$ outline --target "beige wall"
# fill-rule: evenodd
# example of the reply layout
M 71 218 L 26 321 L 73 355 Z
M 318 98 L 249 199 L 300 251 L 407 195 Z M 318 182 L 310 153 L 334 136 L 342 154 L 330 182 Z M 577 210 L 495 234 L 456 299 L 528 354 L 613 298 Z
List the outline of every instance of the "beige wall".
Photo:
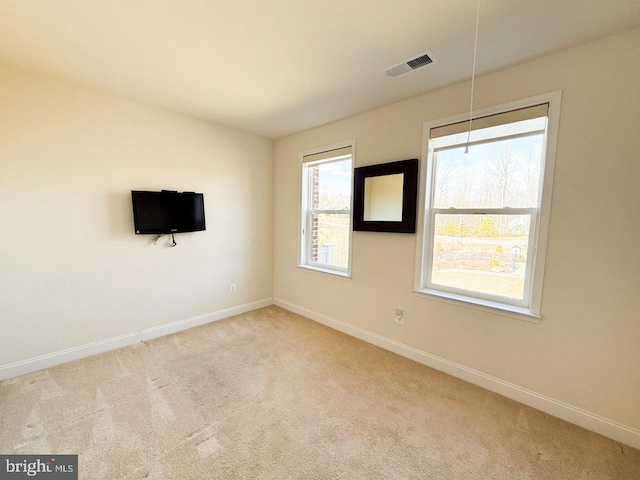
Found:
M 0 70 L 0 333 L 0 361 L 1 365 L 269 297 L 272 293 L 272 239 L 273 141 L 146 106 L 56 80 L 4 68 Z M 176 235 L 177 248 L 169 248 L 164 238 L 154 246 L 149 235 L 134 236 L 130 189 L 168 189 L 204 192 L 207 231 Z M 229 294 L 229 283 L 238 285 L 237 294 Z
M 462 113 L 468 108 L 469 83 L 464 83 L 275 141 L 275 218 L 274 293 L 275 297 L 395 340 L 632 427 L 640 427 L 640 155 L 640 29 L 551 55 L 479 78 L 476 84 L 476 108 L 486 107 L 562 88 L 563 92 L 541 321 L 539 325 L 419 297 L 412 294 L 416 239 L 415 235 L 353 232 L 353 276 L 348 280 L 296 268 L 300 166 L 298 152 L 356 137 L 357 141 L 356 167 L 421 156 L 421 133 L 423 122 Z M 396 306 L 405 309 L 405 324 L 399 325 L 393 321 Z

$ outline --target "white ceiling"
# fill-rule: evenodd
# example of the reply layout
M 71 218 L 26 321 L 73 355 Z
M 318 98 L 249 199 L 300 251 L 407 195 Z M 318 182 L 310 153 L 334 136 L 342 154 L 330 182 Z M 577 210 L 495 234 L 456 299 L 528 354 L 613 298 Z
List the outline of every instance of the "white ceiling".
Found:
M 0 62 L 110 91 L 120 95 L 268 137 L 276 138 L 407 98 L 470 78 L 477 3 L 473 0 L 51 0 L 0 0 Z M 640 25 L 640 0 L 482 0 L 477 67 L 479 75 L 563 48 Z M 431 50 L 439 61 L 401 78 L 389 79 L 382 69 L 426 50 Z

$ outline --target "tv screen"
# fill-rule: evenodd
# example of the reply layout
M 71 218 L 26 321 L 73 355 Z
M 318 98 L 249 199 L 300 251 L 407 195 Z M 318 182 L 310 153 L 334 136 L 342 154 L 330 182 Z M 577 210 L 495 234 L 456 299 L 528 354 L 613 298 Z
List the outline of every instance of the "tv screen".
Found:
M 165 191 L 156 192 L 152 191 L 141 191 L 131 190 L 132 198 L 135 234 L 161 234 L 200 231 L 205 230 L 204 198 L 202 193 Z

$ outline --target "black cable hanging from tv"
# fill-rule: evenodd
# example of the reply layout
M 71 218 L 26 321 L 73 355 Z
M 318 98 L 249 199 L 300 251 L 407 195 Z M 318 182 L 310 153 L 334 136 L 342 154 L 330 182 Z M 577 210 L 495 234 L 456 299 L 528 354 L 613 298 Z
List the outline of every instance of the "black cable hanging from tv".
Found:
M 177 246 L 177 242 L 175 241 L 174 232 L 171 232 L 171 241 L 170 246 L 173 247 Z M 156 245 L 157 245 L 158 240 L 162 237 L 166 235 L 164 234 L 157 234 L 153 240 L 153 244 Z

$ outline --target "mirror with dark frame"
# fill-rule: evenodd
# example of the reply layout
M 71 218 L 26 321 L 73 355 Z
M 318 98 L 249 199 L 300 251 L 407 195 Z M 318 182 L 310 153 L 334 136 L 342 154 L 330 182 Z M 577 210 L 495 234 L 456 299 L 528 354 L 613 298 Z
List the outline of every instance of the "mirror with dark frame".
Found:
M 418 170 L 418 158 L 356 168 L 354 168 L 354 196 L 353 231 L 393 232 L 398 233 L 416 233 L 416 213 Z

